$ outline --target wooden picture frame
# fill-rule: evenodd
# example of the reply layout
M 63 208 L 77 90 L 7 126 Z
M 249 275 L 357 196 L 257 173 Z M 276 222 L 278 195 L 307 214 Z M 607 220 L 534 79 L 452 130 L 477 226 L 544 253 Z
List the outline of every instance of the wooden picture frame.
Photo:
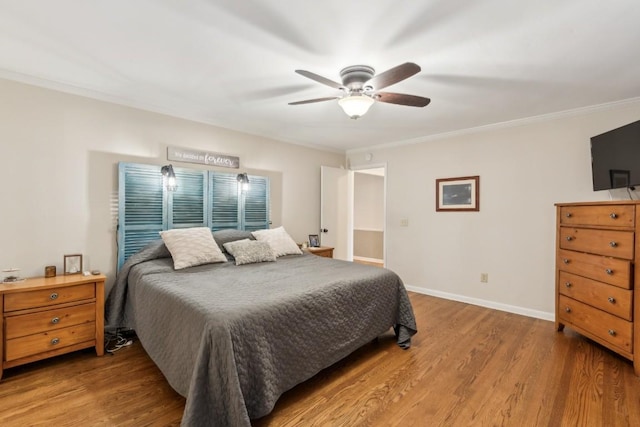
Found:
M 71 255 L 64 255 L 64 275 L 81 274 L 83 271 L 83 263 L 81 254 L 75 254 Z
M 436 211 L 479 211 L 480 204 L 479 201 L 479 176 L 468 176 L 466 177 L 461 177 L 440 179 L 436 179 Z
M 317 235 L 309 235 L 309 246 L 312 247 L 320 247 L 319 240 L 319 236 Z

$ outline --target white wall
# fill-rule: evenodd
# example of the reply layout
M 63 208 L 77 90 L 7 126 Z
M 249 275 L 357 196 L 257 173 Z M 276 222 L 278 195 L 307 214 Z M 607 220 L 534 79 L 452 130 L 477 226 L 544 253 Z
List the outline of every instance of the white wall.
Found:
M 383 231 L 384 227 L 384 177 L 365 173 L 356 172 L 354 174 L 354 229 Z
M 320 165 L 339 167 L 344 164 L 344 155 L 289 144 L 180 119 L 0 79 L 0 180 L 2 184 L 0 192 L 0 268 L 19 267 L 23 276 L 43 275 L 44 265 L 55 265 L 61 273 L 64 254 L 84 254 L 85 269 L 98 269 L 110 276 L 108 284 L 112 283 L 116 266 L 117 163 L 121 161 L 160 164 L 166 164 L 166 149 L 168 145 L 240 156 L 240 171 L 271 176 L 272 226 L 283 225 L 296 240 L 303 241 L 319 227 L 319 211 Z M 200 167 L 192 164 L 172 162 L 183 167 Z M 236 170 L 219 168 L 228 173 Z
M 640 101 L 636 101 L 549 117 L 470 133 L 411 144 L 348 152 L 348 162 L 355 167 L 367 164 L 365 153 L 372 153 L 374 163 L 387 162 L 387 266 L 398 273 L 408 287 L 418 291 L 544 318 L 552 319 L 554 310 L 555 250 L 555 203 L 609 199 L 609 192 L 592 192 L 589 137 L 640 119 Z M 435 179 L 480 175 L 480 212 L 435 212 Z M 489 283 L 480 283 L 480 273 L 489 273 Z M 409 227 L 400 227 L 401 218 L 409 218 Z

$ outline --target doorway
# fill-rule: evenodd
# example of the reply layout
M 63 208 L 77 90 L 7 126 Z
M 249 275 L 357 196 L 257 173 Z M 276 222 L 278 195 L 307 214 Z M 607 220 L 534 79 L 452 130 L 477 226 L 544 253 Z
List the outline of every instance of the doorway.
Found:
M 386 207 L 385 203 L 386 183 L 386 166 L 379 166 L 353 170 L 353 216 L 352 237 L 353 241 L 352 250 L 352 258 L 354 262 L 384 267 L 385 263 L 385 225 Z

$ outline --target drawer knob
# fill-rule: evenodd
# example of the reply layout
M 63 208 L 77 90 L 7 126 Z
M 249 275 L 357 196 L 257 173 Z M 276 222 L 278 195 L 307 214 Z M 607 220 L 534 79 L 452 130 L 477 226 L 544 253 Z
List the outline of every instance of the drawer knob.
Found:
M 607 269 L 605 270 L 606 274 L 611 275 L 613 274 L 613 270 L 611 269 Z
M 608 244 L 613 248 L 614 248 L 618 246 L 617 242 L 613 241 L 612 241 Z
M 610 216 L 610 218 L 615 219 L 619 216 L 615 213 L 611 213 Z
M 572 217 L 572 213 L 568 212 L 567 212 L 565 216 L 568 218 L 571 218 Z
M 53 345 L 57 345 L 60 341 L 59 338 L 54 338 L 51 340 L 51 344 Z
M 569 264 L 570 260 L 565 258 L 562 260 L 564 264 Z
M 571 236 L 567 236 L 566 239 L 568 241 L 572 241 L 573 239 L 573 237 Z
M 569 307 L 565 307 L 565 312 L 569 313 L 571 312 L 571 308 Z
M 611 329 L 609 329 L 608 332 L 609 335 L 612 336 L 616 336 L 616 331 Z
M 58 297 L 58 293 L 54 292 L 49 296 L 50 300 L 56 300 Z
M 54 324 L 58 324 L 60 320 L 59 317 L 55 317 L 51 319 L 51 323 Z
M 616 301 L 614 297 L 613 297 L 608 297 L 608 302 L 612 303 L 613 305 Z
M 565 282 L 565 286 L 568 288 L 570 288 L 572 285 L 572 283 L 570 282 Z

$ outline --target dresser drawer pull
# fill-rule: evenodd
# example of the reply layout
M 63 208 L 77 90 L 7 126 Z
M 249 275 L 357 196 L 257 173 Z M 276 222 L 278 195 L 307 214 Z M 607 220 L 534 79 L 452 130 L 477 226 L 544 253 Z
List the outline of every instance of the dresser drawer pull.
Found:
M 565 307 L 565 312 L 569 313 L 571 312 L 571 308 L 569 307 Z
M 567 212 L 566 215 L 567 218 L 571 218 L 572 217 L 572 213 L 571 212 Z
M 617 242 L 613 241 L 612 241 L 608 244 L 613 248 L 614 248 L 618 246 Z
M 50 296 L 50 300 L 56 300 L 58 298 L 58 294 L 57 292 L 53 292 Z
M 611 275 L 613 275 L 613 270 L 611 269 L 607 269 L 605 270 L 606 274 Z
M 611 329 L 609 329 L 608 332 L 609 335 L 612 336 L 616 336 L 616 331 Z
M 53 345 L 57 345 L 60 341 L 59 338 L 54 338 L 51 340 L 51 344 Z
M 610 304 L 615 304 L 616 301 L 614 297 L 608 297 L 608 302 L 612 303 Z
M 566 288 L 570 288 L 572 285 L 572 283 L 570 282 L 565 282 L 565 286 Z
M 567 236 L 566 239 L 568 241 L 572 241 L 573 239 L 573 237 L 571 236 Z
M 565 258 L 565 259 L 562 260 L 564 264 L 569 264 L 570 260 Z
M 619 216 L 615 213 L 611 213 L 610 216 L 610 218 L 615 219 Z
M 60 320 L 60 318 L 59 317 L 55 317 L 51 319 L 51 323 L 54 324 L 58 324 Z

